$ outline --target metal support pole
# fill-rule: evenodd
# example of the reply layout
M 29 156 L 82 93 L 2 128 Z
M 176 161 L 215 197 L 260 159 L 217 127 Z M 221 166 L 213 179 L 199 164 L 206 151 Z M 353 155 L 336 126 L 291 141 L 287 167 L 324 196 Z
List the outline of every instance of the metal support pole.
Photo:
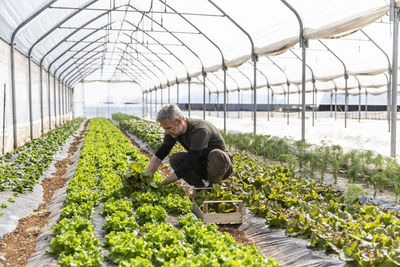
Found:
M 188 75 L 188 116 L 190 119 L 191 112 L 191 108 L 190 95 L 191 91 L 190 93 L 191 87 L 190 89 L 191 83 L 191 79 Z
M 335 86 L 335 122 L 337 118 L 337 89 Z
M 256 84 L 257 74 L 257 64 L 258 58 L 256 54 L 252 54 L 252 58 L 254 67 L 254 73 L 253 92 L 253 113 L 254 111 L 253 120 L 253 132 L 255 135 L 257 131 L 256 130 L 257 122 L 256 124 L 257 114 L 257 88 Z
M 32 80 L 31 75 L 32 77 L 31 68 L 31 57 L 28 57 L 28 73 L 29 97 L 29 110 L 30 128 L 30 139 L 33 140 L 33 119 L 32 102 Z
M 150 96 L 150 120 L 152 117 L 152 94 L 151 90 L 149 90 Z
M 332 104 L 333 100 L 332 102 L 333 98 L 333 94 L 331 90 L 330 94 L 331 92 L 330 99 L 330 116 L 332 119 Z
M 226 114 L 227 112 L 226 108 L 227 96 L 227 92 L 226 77 L 226 73 L 227 69 L 226 66 L 223 66 L 224 80 L 224 133 L 226 133 L 226 122 L 227 118 Z
M 6 84 L 4 84 L 4 90 L 3 107 L 3 127 L 2 144 L 2 155 L 6 154 L 5 153 L 5 136 L 6 120 L 5 122 L 6 116 L 5 117 L 6 109 Z
M 62 125 L 62 121 L 61 106 L 61 88 L 62 84 L 59 84 L 58 91 L 58 105 L 59 121 L 59 125 Z
M 168 82 L 168 104 L 171 104 L 170 99 L 170 86 Z
M 51 74 L 49 69 L 48 71 L 48 111 L 49 115 L 48 113 L 49 121 L 49 131 L 51 128 L 51 98 L 50 94 L 51 90 Z
M 160 87 L 161 101 L 161 108 L 163 105 L 163 89 L 160 83 Z
M 179 84 L 178 80 L 176 84 L 177 86 L 177 99 L 176 102 L 178 106 L 179 104 Z
M 347 121 L 348 105 L 348 98 L 349 96 L 347 86 L 348 77 L 346 72 L 345 75 L 345 128 L 347 128 Z
M 154 101 L 155 109 L 155 117 L 158 111 L 157 106 L 157 88 L 154 88 L 155 96 L 155 103 Z
M 392 157 L 396 157 L 396 139 L 397 133 L 396 135 L 397 125 L 397 82 L 398 76 L 397 78 L 398 72 L 398 40 L 399 14 L 399 10 L 396 6 L 396 2 L 393 0 L 391 0 L 391 13 L 393 20 L 393 48 L 392 69 L 393 73 L 392 74 L 392 112 L 391 117 L 392 121 L 391 130 L 391 148 L 390 153 Z
M 53 86 L 53 94 L 54 94 L 53 98 L 54 102 L 53 100 L 54 104 L 53 102 L 54 106 L 54 114 L 55 118 L 53 119 L 55 119 L 54 123 L 55 129 L 57 126 L 57 120 L 56 105 L 56 79 L 54 79 Z M 60 83 L 60 80 L 57 82 Z
M 272 103 L 272 118 L 274 114 L 274 94 L 273 91 L 271 95 Z
M 368 93 L 366 89 L 366 93 L 365 106 L 365 119 L 369 118 L 368 117 L 367 115 L 369 114 L 367 114 L 368 110 Z
M 209 104 L 209 116 L 211 116 L 211 91 L 209 91 L 209 102 L 208 100 Z
M 361 113 L 361 86 L 359 86 L 359 96 L 358 111 L 359 114 L 358 115 L 358 120 L 360 123 Z
M 313 86 L 313 91 L 312 91 L 313 93 L 312 97 L 313 101 L 312 116 L 312 125 L 314 128 L 315 122 L 315 111 L 316 95 L 315 97 L 316 93 L 315 81 L 313 78 L 312 82 Z
M 287 119 L 287 125 L 289 125 L 289 98 L 290 96 L 289 91 L 290 85 L 291 84 L 287 83 L 287 104 L 286 111 L 287 115 L 286 113 Z
M 44 127 L 43 116 L 44 118 L 43 111 L 43 87 L 42 70 L 42 66 L 40 66 L 40 97 L 40 106 L 41 122 L 41 130 L 42 136 L 44 133 Z
M 267 88 L 267 121 L 271 120 L 270 119 L 270 109 L 269 111 L 270 105 L 270 87 L 268 83 Z
M 216 106 L 217 112 L 217 117 L 219 117 L 219 91 L 217 91 L 217 102 Z
M 203 71 L 202 73 L 203 79 L 203 118 L 205 121 L 206 111 L 206 74 L 207 76 L 206 72 Z

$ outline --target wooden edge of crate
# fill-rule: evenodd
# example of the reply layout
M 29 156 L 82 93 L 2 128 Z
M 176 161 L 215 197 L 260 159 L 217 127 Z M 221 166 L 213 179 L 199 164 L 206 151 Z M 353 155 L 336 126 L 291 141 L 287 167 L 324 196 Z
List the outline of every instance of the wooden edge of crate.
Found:
M 241 213 L 242 213 L 243 205 L 243 201 L 241 200 L 221 200 L 219 201 L 204 201 L 203 204 L 203 214 L 209 214 L 208 211 L 208 204 L 223 203 L 236 203 L 239 205 L 237 206 L 236 207 L 236 211 L 234 212 Z M 228 213 L 223 213 L 226 214 L 230 214 Z

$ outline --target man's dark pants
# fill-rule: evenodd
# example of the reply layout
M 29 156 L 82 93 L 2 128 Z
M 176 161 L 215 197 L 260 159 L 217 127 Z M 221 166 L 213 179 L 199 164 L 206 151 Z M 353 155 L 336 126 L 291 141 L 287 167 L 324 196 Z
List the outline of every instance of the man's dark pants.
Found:
M 233 167 L 231 160 L 227 153 L 219 149 L 213 149 L 210 153 L 207 159 L 207 174 L 208 180 L 210 184 L 219 183 L 224 179 L 228 178 L 231 173 L 232 173 Z M 185 180 L 189 184 L 196 187 L 203 187 L 205 186 L 201 178 L 205 179 L 205 177 L 201 177 L 199 173 L 193 170 L 201 170 L 204 166 L 205 162 L 198 161 L 193 163 L 192 164 L 192 170 L 187 174 L 183 177 L 178 177 Z M 182 164 L 188 152 L 177 152 L 172 155 L 169 160 L 170 165 L 174 171 Z

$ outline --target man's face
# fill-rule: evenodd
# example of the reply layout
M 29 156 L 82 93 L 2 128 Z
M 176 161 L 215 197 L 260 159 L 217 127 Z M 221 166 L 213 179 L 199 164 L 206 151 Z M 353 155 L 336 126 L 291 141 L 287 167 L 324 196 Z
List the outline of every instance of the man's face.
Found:
M 165 130 L 165 134 L 169 134 L 170 135 L 174 138 L 177 138 L 181 133 L 182 135 L 183 127 L 183 123 L 182 119 L 178 118 L 174 121 L 176 122 L 172 122 L 167 118 L 160 122 L 161 127 Z

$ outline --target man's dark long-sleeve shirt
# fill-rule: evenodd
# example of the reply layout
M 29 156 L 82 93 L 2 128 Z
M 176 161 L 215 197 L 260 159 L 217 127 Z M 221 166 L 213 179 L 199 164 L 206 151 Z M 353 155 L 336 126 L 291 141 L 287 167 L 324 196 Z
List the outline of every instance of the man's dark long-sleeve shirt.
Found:
M 175 173 L 180 179 L 193 169 L 196 173 L 205 179 L 207 179 L 207 158 L 210 152 L 214 149 L 219 149 L 228 153 L 228 154 L 232 159 L 231 154 L 227 149 L 223 139 L 220 133 L 213 124 L 207 121 L 199 119 L 193 119 L 187 118 L 187 129 L 185 133 L 175 138 L 168 134 L 165 135 L 163 143 L 154 155 L 163 160 L 169 153 L 177 141 L 188 151 L 188 153 L 183 163 L 175 172 Z M 200 161 L 202 164 L 195 164 L 203 167 L 200 169 L 194 169 L 193 166 L 195 161 Z

